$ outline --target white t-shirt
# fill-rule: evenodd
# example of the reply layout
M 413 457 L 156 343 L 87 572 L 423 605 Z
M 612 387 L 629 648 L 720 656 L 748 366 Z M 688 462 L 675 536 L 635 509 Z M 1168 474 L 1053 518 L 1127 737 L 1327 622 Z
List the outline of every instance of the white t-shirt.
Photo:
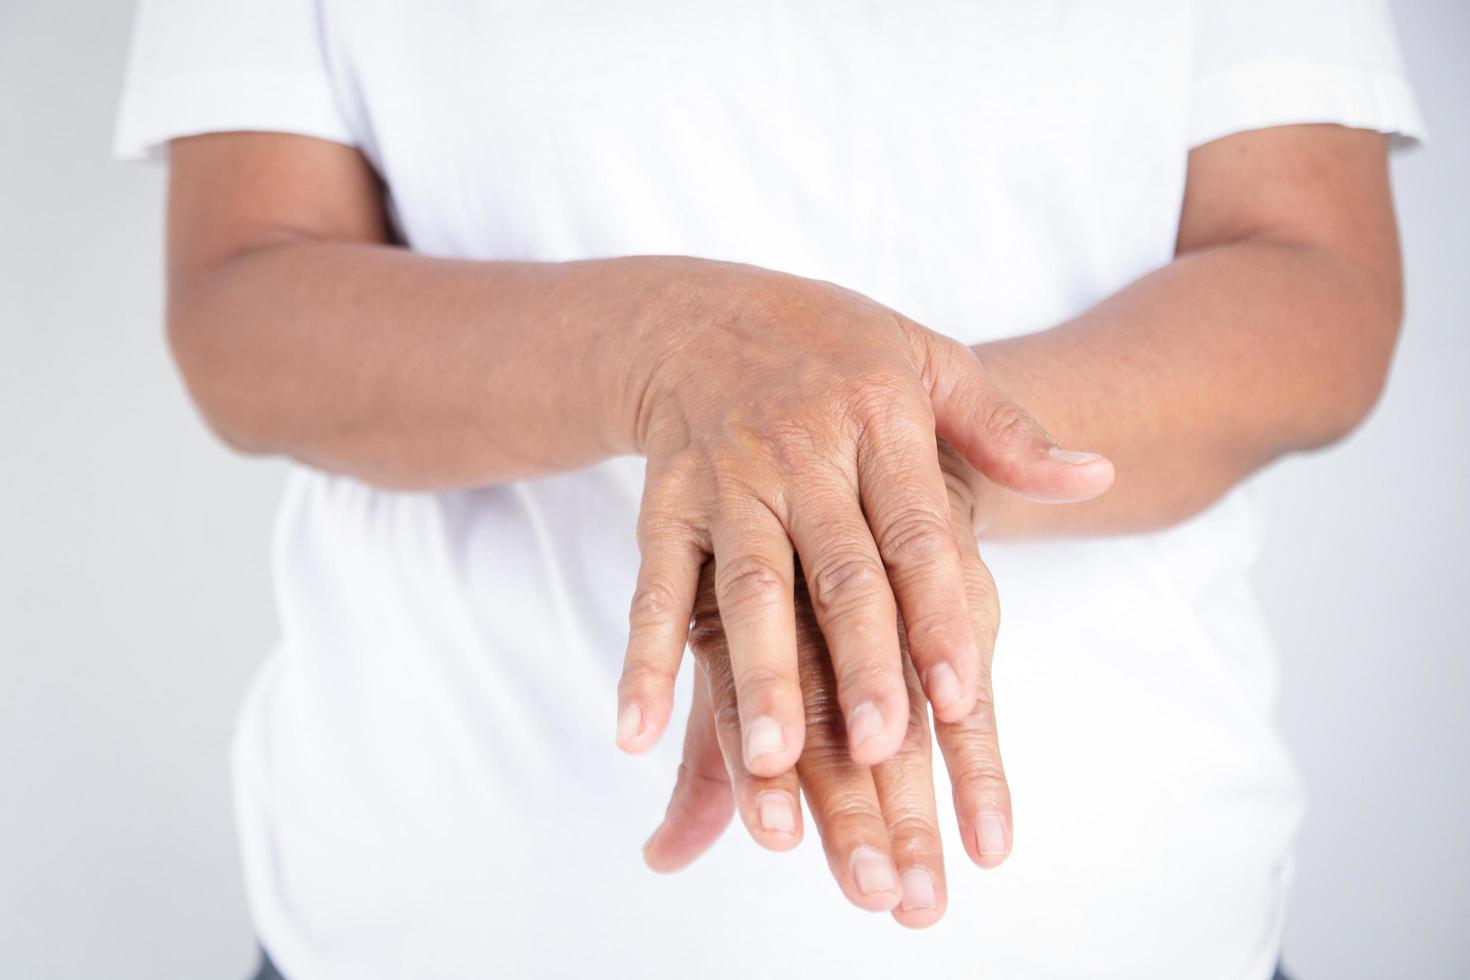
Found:
M 641 461 L 623 458 L 558 477 L 459 493 L 397 494 L 305 469 L 292 472 L 274 549 L 283 640 L 244 705 L 233 758 L 248 900 L 262 941 L 292 980 L 564 976 L 727 977 L 1266 978 L 1276 957 L 1302 792 L 1272 725 L 1274 660 L 1245 579 L 1259 532 L 1241 494 L 1162 534 L 984 547 L 1005 609 L 994 675 L 1015 815 L 1015 854 L 999 871 L 970 867 L 947 814 L 950 911 L 936 928 L 917 934 L 844 902 L 813 839 L 787 856 L 760 852 L 738 826 L 686 873 L 659 878 L 642 867 L 639 844 L 660 819 L 679 755 L 677 729 L 649 757 L 626 758 L 613 747 L 614 695 L 634 574 Z M 395 226 L 411 248 L 443 257 L 538 260 L 665 252 L 737 260 L 840 282 L 968 343 L 1040 329 L 1072 316 L 1172 257 L 1189 148 L 1235 130 L 1321 120 L 1416 136 L 1421 125 L 1379 0 L 868 0 L 730 2 L 626 0 L 143 0 L 117 137 L 121 156 L 144 157 L 176 135 L 242 129 L 296 132 L 358 146 L 385 180 Z

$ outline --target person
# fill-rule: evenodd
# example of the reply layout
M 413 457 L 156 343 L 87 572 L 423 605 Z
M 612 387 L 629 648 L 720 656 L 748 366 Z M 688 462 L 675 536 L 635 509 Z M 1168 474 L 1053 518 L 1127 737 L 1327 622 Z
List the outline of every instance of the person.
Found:
M 119 155 L 169 159 L 168 321 L 172 350 L 198 407 L 229 445 L 293 460 L 274 545 L 281 642 L 246 696 L 232 755 L 248 904 L 270 965 L 286 977 L 705 976 L 1269 977 L 1276 966 L 1302 793 L 1272 723 L 1273 655 L 1246 578 L 1261 532 L 1241 482 L 1272 459 L 1341 439 L 1379 395 L 1400 321 L 1401 281 L 1385 149 L 1422 128 L 1379 0 L 1043 2 L 586 3 L 142 0 L 117 130 Z M 801 793 L 823 844 L 782 855 L 803 837 Z M 737 810 L 748 831 L 712 845 Z M 675 683 L 687 641 L 700 664 Z

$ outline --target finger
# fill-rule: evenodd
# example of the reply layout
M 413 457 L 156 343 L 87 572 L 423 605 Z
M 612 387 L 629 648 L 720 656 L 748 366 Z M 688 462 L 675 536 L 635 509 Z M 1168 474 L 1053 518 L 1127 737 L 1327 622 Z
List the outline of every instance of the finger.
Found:
M 814 474 L 805 481 L 805 494 L 791 504 L 790 530 L 798 552 L 816 620 L 829 650 L 837 684 L 837 693 L 847 725 L 847 741 L 853 760 L 869 767 L 892 756 L 904 738 L 908 716 L 908 699 L 902 673 L 897 632 L 896 609 L 886 570 L 857 501 L 856 481 L 834 473 Z
M 861 499 L 902 616 L 909 652 L 937 716 L 950 721 L 964 716 L 974 703 L 978 674 L 978 650 L 966 610 L 963 571 L 950 524 L 949 494 L 940 468 L 933 419 L 925 405 L 895 405 L 885 420 L 866 426 L 860 439 L 858 462 Z
M 715 842 L 729 823 L 733 811 L 731 786 L 716 737 L 714 718 L 706 686 L 700 677 L 696 682 L 693 702 L 685 738 L 683 759 L 664 819 L 644 845 L 644 860 L 651 869 L 663 873 L 676 871 L 688 865 Z
M 910 699 L 910 719 L 901 749 L 891 760 L 873 768 L 874 781 L 889 834 L 902 897 L 892 915 L 903 925 L 918 929 L 934 924 L 943 915 L 947 900 L 942 847 L 934 789 L 928 710 L 916 671 L 905 661 L 906 688 Z
M 674 685 L 686 642 L 699 570 L 708 555 L 689 523 L 676 517 L 680 488 L 675 481 L 656 479 L 650 474 L 639 517 L 638 536 L 642 557 L 629 617 L 630 633 L 618 694 L 617 744 L 627 752 L 642 752 L 655 744 L 667 725 L 672 710 Z
M 955 722 L 936 722 L 935 731 L 952 783 L 956 815 L 968 855 L 977 864 L 988 869 L 1002 863 L 1010 852 L 1012 839 L 1011 800 L 1000 751 L 993 699 L 991 659 L 999 623 L 999 606 L 993 579 L 981 560 L 968 517 L 956 503 L 955 534 L 963 556 L 968 600 L 982 652 L 980 692 L 972 712 Z
M 713 529 L 715 593 L 726 638 L 736 692 L 745 766 L 756 775 L 774 776 L 791 769 L 799 756 L 805 735 L 797 670 L 793 588 L 793 555 L 789 539 L 778 519 L 762 504 L 747 497 L 749 503 L 723 513 Z
M 999 749 L 992 701 L 981 699 L 969 716 L 956 723 L 936 722 L 936 732 L 953 788 L 955 811 L 967 853 L 973 862 L 984 868 L 997 867 L 1010 854 L 1012 843 L 1012 821 L 1010 796 Z
M 975 353 L 963 345 L 931 334 L 929 356 L 932 366 L 924 372 L 929 380 L 939 436 L 952 443 L 977 470 L 999 485 L 1032 500 L 1043 502 L 1076 502 L 1094 498 L 1111 487 L 1115 475 L 1111 461 L 1095 453 L 1062 450 L 1032 415 L 1004 394 L 990 380 Z
M 871 769 L 854 763 L 847 748 L 845 727 L 834 695 L 835 679 L 818 634 L 809 648 L 819 655 L 802 657 L 803 689 L 806 695 L 807 743 L 796 770 L 822 841 L 829 867 L 844 895 L 858 907 L 872 911 L 890 911 L 901 901 L 899 878 L 892 859 L 888 826 L 884 820 Z
M 772 850 L 783 851 L 796 846 L 802 835 L 801 811 L 798 800 L 798 782 L 794 769 L 773 777 L 755 776 L 744 764 L 737 694 L 723 628 L 715 613 L 712 588 L 702 588 L 697 606 L 692 644 L 701 668 L 698 683 L 705 693 L 716 736 L 733 789 L 736 808 L 753 839 L 762 846 Z

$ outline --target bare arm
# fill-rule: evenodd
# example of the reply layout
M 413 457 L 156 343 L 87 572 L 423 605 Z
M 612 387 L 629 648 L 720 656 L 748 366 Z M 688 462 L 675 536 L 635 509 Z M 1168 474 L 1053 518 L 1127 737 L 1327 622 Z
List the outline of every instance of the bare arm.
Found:
M 1053 509 L 1006 497 L 989 533 L 998 537 L 1042 533 L 1103 533 L 1166 527 L 1198 512 L 1256 469 L 1285 453 L 1323 446 L 1349 433 L 1373 407 L 1386 376 L 1401 317 L 1400 256 L 1388 182 L 1385 137 L 1375 133 L 1326 125 L 1283 127 L 1240 134 L 1202 146 L 1191 154 L 1176 260 L 1056 329 L 979 346 L 976 351 L 999 384 L 1029 408 L 1064 445 L 1087 445 L 1107 455 L 1117 466 L 1116 486 L 1101 499 Z
M 1329 127 L 1292 127 L 1223 139 L 1193 153 L 1176 260 L 1055 330 L 978 347 L 982 362 L 1063 438 L 1103 447 L 1118 464 L 1117 488 L 1103 498 L 1066 507 L 1040 507 L 996 490 L 954 454 L 940 447 L 955 495 L 954 532 L 967 545 L 976 522 L 998 534 L 1101 532 L 1168 525 L 1199 510 L 1255 468 L 1281 454 L 1324 444 L 1348 432 L 1372 406 L 1382 384 L 1400 319 L 1399 262 L 1381 136 Z M 706 598 L 694 640 L 704 670 L 691 713 L 683 765 L 663 823 L 645 848 L 648 864 L 663 871 L 684 866 L 712 843 L 736 808 L 756 842 L 775 851 L 793 847 L 803 828 L 793 800 L 798 781 L 806 793 L 836 879 L 859 907 L 890 910 L 905 925 L 927 926 L 944 913 L 945 884 L 926 744 L 921 728 L 898 756 L 861 777 L 832 746 L 842 735 L 822 727 L 822 706 L 832 698 L 819 635 L 805 628 L 800 637 L 811 734 L 798 773 L 763 779 L 749 773 L 725 746 L 740 744 L 739 720 L 729 708 L 720 617 Z M 934 727 L 955 787 L 955 811 L 969 857 L 986 868 L 1005 860 L 1012 836 L 1011 809 L 987 683 L 971 717 Z M 970 606 L 988 655 L 999 613 L 993 584 L 972 548 L 968 560 Z M 905 783 L 887 793 L 875 789 L 905 770 Z M 873 863 L 866 876 L 857 873 L 859 852 Z M 801 622 L 809 622 L 809 597 L 802 597 Z
M 899 749 L 910 707 L 895 633 L 901 612 L 914 665 L 940 718 L 964 718 L 981 693 L 982 652 L 964 610 L 962 555 L 950 531 L 948 497 L 935 437 L 965 431 L 973 465 L 1004 486 L 1049 499 L 1085 499 L 1106 489 L 1113 469 L 1101 456 L 1058 457 L 1050 438 L 985 375 L 972 351 L 849 289 L 751 266 L 677 257 L 634 257 L 563 263 L 452 260 L 416 254 L 390 243 L 381 185 L 353 148 L 286 134 L 230 133 L 178 140 L 173 145 L 169 232 L 169 330 L 176 357 L 198 405 L 225 439 L 247 450 L 280 453 L 391 488 L 432 489 L 485 485 L 585 465 L 618 453 L 641 452 L 648 460 L 637 535 L 642 554 L 620 695 L 619 742 L 632 752 L 650 747 L 667 723 L 702 566 L 709 555 L 719 558 L 717 583 L 752 772 L 776 774 L 795 764 L 805 735 L 796 659 L 793 545 L 830 644 L 857 761 L 876 764 Z M 1019 423 L 1001 432 L 985 432 L 980 422 L 1001 413 Z M 966 396 L 937 406 L 935 385 Z
M 576 467 L 637 448 L 627 401 L 634 400 L 631 352 L 672 302 L 681 276 L 718 275 L 715 264 L 663 256 L 566 263 L 472 262 L 426 257 L 390 244 L 381 185 L 358 151 L 334 143 L 276 134 L 232 133 L 182 139 L 173 143 L 169 211 L 169 332 L 175 355 L 199 406 L 222 438 L 245 451 L 280 453 L 389 487 L 415 490 L 481 485 Z

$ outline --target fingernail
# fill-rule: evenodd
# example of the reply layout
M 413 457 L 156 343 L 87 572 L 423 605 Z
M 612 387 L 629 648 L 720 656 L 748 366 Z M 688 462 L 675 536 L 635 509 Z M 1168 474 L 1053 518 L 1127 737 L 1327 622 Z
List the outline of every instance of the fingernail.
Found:
M 891 891 L 895 889 L 895 876 L 891 862 L 883 853 L 874 848 L 864 846 L 856 849 L 852 856 L 852 869 L 859 892 L 866 894 L 877 892 Z
M 620 712 L 617 722 L 617 741 L 620 745 L 631 739 L 640 732 L 642 725 L 642 710 L 636 703 L 630 703 Z
M 907 910 L 933 909 L 936 905 L 934 880 L 930 873 L 921 869 L 911 869 L 900 876 L 902 893 L 901 908 Z
M 761 793 L 757 799 L 758 817 L 762 829 L 768 832 L 794 833 L 796 829 L 796 817 L 794 803 L 789 793 L 777 791 Z
M 1053 447 L 1048 451 L 1051 457 L 1062 462 L 1075 465 L 1082 465 L 1103 458 L 1098 454 L 1094 453 L 1064 450 L 1058 447 Z
M 877 706 L 871 702 L 864 702 L 853 711 L 849 721 L 849 734 L 850 746 L 854 748 L 871 738 L 882 734 L 883 718 Z
M 997 814 L 982 814 L 978 821 L 978 846 L 981 855 L 985 857 L 1004 857 L 1008 851 L 1004 818 Z
M 948 663 L 940 662 L 931 667 L 926 673 L 926 686 L 931 703 L 936 710 L 942 710 L 962 698 L 962 689 L 956 672 Z
M 764 755 L 784 752 L 786 748 L 784 734 L 780 725 L 770 716 L 762 716 L 755 719 L 747 729 L 746 740 L 746 753 L 747 761 L 753 761 Z

